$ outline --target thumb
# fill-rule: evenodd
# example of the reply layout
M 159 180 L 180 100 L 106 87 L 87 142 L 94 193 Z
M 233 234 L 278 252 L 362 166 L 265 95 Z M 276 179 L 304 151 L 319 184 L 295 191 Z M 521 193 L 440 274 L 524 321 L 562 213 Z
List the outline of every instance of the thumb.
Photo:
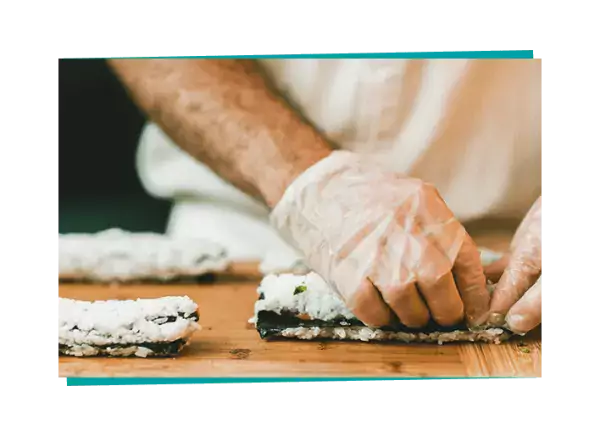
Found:
M 506 318 L 507 325 L 513 332 L 523 334 L 538 326 L 541 322 L 542 303 L 541 276 L 538 280 L 509 311 Z

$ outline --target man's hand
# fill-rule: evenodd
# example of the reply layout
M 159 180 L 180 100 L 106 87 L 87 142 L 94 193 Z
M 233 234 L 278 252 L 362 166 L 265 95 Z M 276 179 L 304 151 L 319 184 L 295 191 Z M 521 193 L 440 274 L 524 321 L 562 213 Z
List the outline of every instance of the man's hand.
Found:
M 461 322 L 465 316 L 472 327 L 487 321 L 490 299 L 477 248 L 434 188 L 428 184 L 385 169 L 373 160 L 350 152 L 336 151 L 301 174 L 289 187 L 272 213 L 272 222 L 289 241 L 301 250 L 310 266 L 332 285 L 359 319 L 371 326 L 393 325 L 399 319 L 402 324 L 414 328 L 423 327 L 432 317 L 439 325 L 450 326 Z
M 532 207 L 519 227 L 511 244 L 511 254 L 508 260 L 508 264 L 495 289 L 492 299 L 490 311 L 490 323 L 497 325 L 502 325 L 506 322 L 507 327 L 516 333 L 526 333 L 541 324 L 541 300 L 542 296 L 541 283 L 542 257 L 541 226 L 541 196 Z

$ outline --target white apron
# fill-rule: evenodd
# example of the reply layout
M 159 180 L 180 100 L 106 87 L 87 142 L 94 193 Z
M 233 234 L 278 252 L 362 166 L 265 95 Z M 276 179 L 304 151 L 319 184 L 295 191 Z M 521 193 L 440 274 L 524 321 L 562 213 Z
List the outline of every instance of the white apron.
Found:
M 434 184 L 459 220 L 464 222 L 480 218 L 521 218 L 541 193 L 541 62 L 536 60 L 264 60 L 260 62 L 276 85 L 327 137 L 341 148 L 384 155 L 397 171 L 417 177 Z M 208 168 L 182 151 L 153 124 L 148 124 L 143 131 L 138 150 L 137 169 L 143 185 L 151 195 L 175 200 L 166 232 L 170 234 L 203 237 L 225 246 L 234 260 L 264 260 L 266 255 L 281 264 L 290 264 L 298 256 L 269 225 L 267 208 L 224 181 Z

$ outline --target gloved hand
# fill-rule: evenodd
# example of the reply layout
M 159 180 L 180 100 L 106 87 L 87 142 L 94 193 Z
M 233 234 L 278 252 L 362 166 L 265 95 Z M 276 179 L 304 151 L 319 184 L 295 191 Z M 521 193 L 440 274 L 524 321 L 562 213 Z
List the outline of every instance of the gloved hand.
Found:
M 511 253 L 508 259 L 508 264 L 496 287 L 492 298 L 490 310 L 490 323 L 494 325 L 501 325 L 505 324 L 515 333 L 526 333 L 541 324 L 541 294 L 542 247 L 541 236 L 541 196 L 532 207 L 519 227 L 511 244 Z
M 366 324 L 372 326 L 392 325 L 399 320 L 406 326 L 417 328 L 426 324 L 430 317 L 443 326 L 455 325 L 465 318 L 472 327 L 487 321 L 490 300 L 477 248 L 462 226 L 453 215 L 434 187 L 421 181 L 388 170 L 374 159 L 346 151 L 337 151 L 312 166 L 291 183 L 271 214 L 271 222 L 289 242 L 300 250 L 309 266 L 326 280 L 339 294 L 353 313 Z

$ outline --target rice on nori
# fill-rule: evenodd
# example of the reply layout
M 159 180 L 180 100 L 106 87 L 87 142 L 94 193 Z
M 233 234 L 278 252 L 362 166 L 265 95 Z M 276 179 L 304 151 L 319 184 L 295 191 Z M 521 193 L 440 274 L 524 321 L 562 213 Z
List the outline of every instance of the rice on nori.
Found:
M 59 354 L 79 357 L 92 356 L 113 356 L 162 357 L 177 355 L 187 343 L 194 332 L 199 330 L 197 304 L 187 297 L 165 297 L 154 299 L 118 300 L 88 302 L 59 298 Z
M 314 273 L 304 275 L 283 274 L 279 275 L 272 274 L 265 277 L 258 288 L 259 299 L 255 304 L 255 316 L 249 321 L 254 323 L 262 339 L 281 338 L 358 340 L 367 342 L 374 341 L 427 342 L 439 343 L 463 341 L 478 341 L 498 343 L 510 337 L 512 333 L 504 328 L 486 327 L 470 330 L 465 324 L 446 328 L 431 321 L 425 328 L 413 329 L 400 324 L 393 326 L 377 328 L 368 327 L 355 317 L 342 300 L 327 284 L 321 277 Z
M 164 234 L 127 232 L 119 229 L 111 229 L 91 234 L 59 234 L 59 281 L 96 282 L 151 282 L 193 282 L 199 279 L 203 281 L 206 276 L 225 271 L 230 264 L 225 249 L 219 245 L 211 242 L 194 238 L 174 238 Z

